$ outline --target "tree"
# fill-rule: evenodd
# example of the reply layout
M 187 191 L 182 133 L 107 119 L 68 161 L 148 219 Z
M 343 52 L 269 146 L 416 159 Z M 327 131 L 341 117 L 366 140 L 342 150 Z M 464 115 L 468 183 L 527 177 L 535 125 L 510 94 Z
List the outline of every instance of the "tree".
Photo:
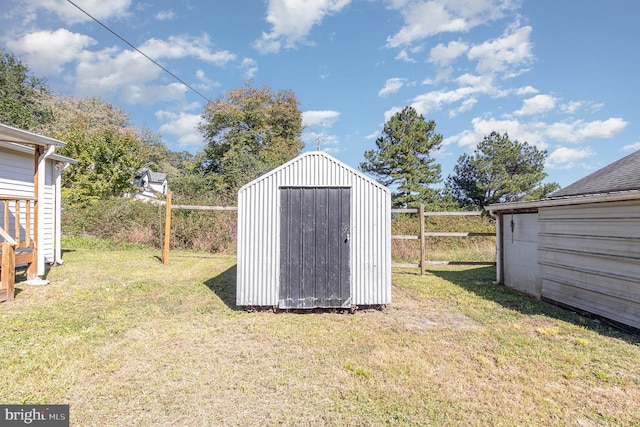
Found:
M 208 103 L 203 114 L 200 129 L 207 143 L 204 149 L 201 168 L 219 192 L 233 199 L 237 191 L 243 184 L 297 156 L 303 147 L 301 139 L 302 127 L 302 118 L 297 99 L 292 91 L 286 89 L 274 94 L 269 87 L 254 88 L 249 81 L 244 88 L 229 91 L 226 95 Z
M 547 175 L 544 171 L 544 164 L 547 154 L 546 150 L 540 150 L 526 142 L 521 143 L 516 140 L 510 140 L 506 131 L 503 135 L 493 132 L 480 142 L 472 155 L 464 154 L 459 158 L 454 170 L 454 175 L 448 177 L 446 185 L 448 191 L 463 205 L 481 208 L 489 204 L 543 198 L 559 188 L 557 183 L 541 184 Z
M 81 99 L 72 97 L 58 98 L 51 97 L 48 102 L 56 118 L 55 122 L 39 128 L 45 133 L 66 142 L 65 146 L 59 150 L 60 154 L 74 158 L 79 162 L 64 173 L 63 198 L 68 207 L 83 206 L 93 201 L 121 195 L 133 188 L 131 184 L 135 171 L 148 161 L 146 148 L 155 137 L 148 132 L 140 131 L 132 127 L 127 114 L 113 105 L 94 98 Z
M 434 121 L 426 121 L 422 115 L 418 115 L 415 109 L 411 107 L 405 107 L 389 119 L 384 126 L 382 136 L 376 140 L 377 149 L 366 151 L 364 155 L 366 162 L 360 163 L 360 169 L 374 176 L 377 181 L 386 186 L 394 186 L 395 190 L 391 196 L 395 206 L 414 206 L 420 203 L 432 204 L 438 201 L 438 191 L 428 186 L 441 181 L 441 168 L 431 156 L 431 152 L 440 148 L 442 141 L 442 135 L 434 133 L 436 125 Z
M 28 67 L 12 54 L 6 53 L 0 48 L 0 123 L 28 130 L 34 130 L 39 124 L 52 122 L 53 118 L 52 112 L 41 102 L 50 92 L 44 80 L 33 76 L 29 71 Z

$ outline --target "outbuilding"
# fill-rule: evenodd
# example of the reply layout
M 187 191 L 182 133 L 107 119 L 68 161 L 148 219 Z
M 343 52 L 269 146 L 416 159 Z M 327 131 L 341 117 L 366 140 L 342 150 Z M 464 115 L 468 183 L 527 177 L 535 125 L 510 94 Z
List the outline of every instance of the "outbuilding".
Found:
M 488 205 L 486 209 L 497 218 L 497 281 L 516 290 L 600 316 L 640 329 L 640 150 L 591 174 L 555 193 L 549 198 L 536 201 Z
M 238 195 L 237 305 L 256 307 L 265 306 L 283 309 L 346 308 L 391 304 L 391 231 L 390 220 L 391 198 L 387 188 L 325 153 L 319 152 L 306 152 L 242 187 Z

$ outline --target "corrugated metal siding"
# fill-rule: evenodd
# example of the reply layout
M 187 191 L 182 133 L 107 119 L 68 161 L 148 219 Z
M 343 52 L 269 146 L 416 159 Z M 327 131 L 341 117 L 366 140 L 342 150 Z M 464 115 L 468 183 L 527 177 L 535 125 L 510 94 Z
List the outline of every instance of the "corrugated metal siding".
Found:
M 503 224 L 502 236 L 504 265 L 506 264 L 504 281 L 505 285 L 519 291 L 540 297 L 542 272 L 538 260 L 538 213 L 520 213 L 503 215 Z
M 237 277 L 237 304 L 245 306 L 274 306 L 278 305 L 279 277 L 280 202 L 278 189 L 283 186 L 337 187 L 351 187 L 351 293 L 353 303 L 357 305 L 387 304 L 391 302 L 391 256 L 390 195 L 387 189 L 324 153 L 314 152 L 304 154 L 243 187 L 238 193 L 238 254 Z
M 640 329 L 640 201 L 630 201 L 546 208 L 539 209 L 539 261 L 542 267 L 542 296 Z
M 6 196 L 33 197 L 33 180 L 34 162 L 33 155 L 0 147 L 0 194 Z M 44 209 L 45 231 L 39 242 L 39 249 L 44 251 L 45 262 L 50 263 L 54 262 L 54 234 L 55 198 L 55 180 L 54 175 L 55 161 L 47 160 L 44 176 L 45 182 L 45 192 L 40 198 L 40 209 Z M 0 223 L 4 222 L 4 211 L 0 208 Z M 24 231 L 24 224 L 21 231 L 21 239 L 25 240 Z M 13 218 L 10 218 L 10 229 L 13 230 Z M 33 206 L 31 216 L 32 220 L 31 229 L 33 231 Z M 10 212 L 15 212 L 11 204 Z

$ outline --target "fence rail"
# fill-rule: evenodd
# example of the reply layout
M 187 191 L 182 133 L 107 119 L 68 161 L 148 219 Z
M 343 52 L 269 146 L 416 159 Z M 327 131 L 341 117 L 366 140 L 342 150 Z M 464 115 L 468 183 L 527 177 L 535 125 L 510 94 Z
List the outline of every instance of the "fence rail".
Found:
M 393 265 L 399 267 L 419 267 L 422 275 L 424 275 L 426 265 L 481 265 L 494 264 L 486 262 L 452 261 L 425 261 L 425 254 L 426 250 L 425 237 L 465 237 L 488 236 L 494 236 L 494 233 L 462 232 L 426 232 L 424 225 L 424 218 L 430 216 L 479 216 L 483 213 L 479 211 L 439 211 L 435 212 L 431 211 L 424 211 L 424 206 L 422 205 L 418 208 L 405 208 L 391 209 L 391 214 L 396 214 L 400 213 L 409 214 L 417 214 L 419 220 L 420 230 L 418 235 L 392 235 L 391 238 L 398 240 L 420 240 L 420 260 L 418 265 L 403 263 L 394 263 Z
M 420 262 L 418 265 L 412 264 L 394 264 L 394 266 L 406 266 L 419 267 L 421 271 L 421 275 L 424 275 L 425 265 L 445 265 L 460 264 L 479 265 L 494 264 L 487 262 L 441 261 L 425 261 L 425 237 L 461 237 L 494 236 L 494 233 L 462 232 L 425 232 L 424 217 L 431 216 L 481 216 L 481 211 L 456 211 L 444 212 L 424 211 L 424 206 L 422 205 L 418 208 L 407 208 L 391 209 L 391 214 L 417 214 L 420 219 L 420 231 L 418 235 L 392 235 L 390 239 L 407 240 L 420 240 Z M 237 206 L 206 206 L 184 205 L 172 205 L 172 193 L 168 192 L 165 202 L 161 202 L 166 205 L 164 235 L 162 254 L 163 264 L 169 264 L 170 231 L 171 223 L 171 210 L 176 209 L 204 211 L 238 211 Z

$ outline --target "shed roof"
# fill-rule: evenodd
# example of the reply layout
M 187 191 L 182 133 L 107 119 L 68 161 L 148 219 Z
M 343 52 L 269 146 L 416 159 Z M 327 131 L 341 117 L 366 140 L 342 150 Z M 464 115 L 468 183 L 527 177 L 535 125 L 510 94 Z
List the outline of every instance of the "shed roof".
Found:
M 616 192 L 634 190 L 640 190 L 640 150 L 618 160 L 562 189 L 551 195 L 553 197 L 573 196 L 591 194 L 599 194 Z
M 319 161 L 319 164 L 327 165 L 331 164 L 336 166 L 340 169 L 350 174 L 356 175 L 368 182 L 373 186 L 384 192 L 389 192 L 388 188 L 379 183 L 361 172 L 349 166 L 328 154 L 321 151 L 310 151 L 301 154 L 294 158 L 246 184 L 239 189 L 239 193 L 244 191 L 260 182 L 291 168 L 295 164 L 307 165 L 314 162 L 307 162 L 307 160 L 314 159 Z M 331 180 L 328 176 L 317 170 L 309 170 L 307 174 L 303 177 L 299 177 L 301 182 L 314 182 L 310 185 L 326 185 L 319 183 Z M 313 179 L 312 174 L 321 174 L 322 178 Z

